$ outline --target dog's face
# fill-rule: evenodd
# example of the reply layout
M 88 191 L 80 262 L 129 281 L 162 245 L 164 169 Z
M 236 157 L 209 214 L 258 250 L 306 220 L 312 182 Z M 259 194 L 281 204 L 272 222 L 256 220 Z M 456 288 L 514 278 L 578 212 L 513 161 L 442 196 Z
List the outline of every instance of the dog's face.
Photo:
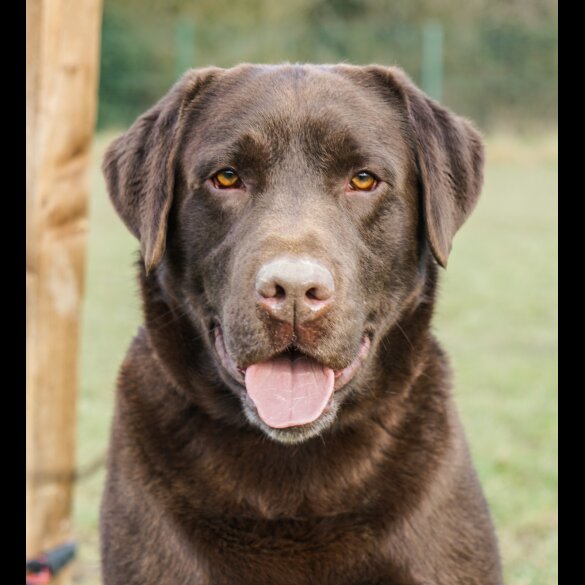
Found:
M 114 204 L 130 229 L 140 239 L 149 280 L 155 277 L 169 305 L 176 307 L 206 341 L 217 374 L 234 395 L 245 418 L 278 442 L 301 442 L 325 430 L 342 416 L 346 400 L 359 401 L 370 377 L 380 342 L 405 311 L 412 310 L 421 292 L 431 252 L 444 267 L 453 235 L 474 206 L 481 186 L 482 151 L 479 137 L 468 124 L 427 99 L 399 70 L 376 67 L 327 66 L 241 66 L 230 70 L 211 69 L 189 72 L 171 92 L 109 148 L 104 168 Z

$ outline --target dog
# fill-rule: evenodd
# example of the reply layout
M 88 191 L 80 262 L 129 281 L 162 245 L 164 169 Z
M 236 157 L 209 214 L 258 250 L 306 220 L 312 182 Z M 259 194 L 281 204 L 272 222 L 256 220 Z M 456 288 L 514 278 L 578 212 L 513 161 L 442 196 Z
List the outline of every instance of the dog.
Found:
M 101 519 L 102 566 L 105 585 L 502 585 L 501 564 L 493 526 L 451 394 L 451 376 L 447 357 L 430 331 L 440 267 L 446 267 L 453 236 L 472 211 L 481 192 L 484 156 L 481 137 L 471 124 L 427 97 L 400 69 L 377 66 L 283 64 L 276 66 L 243 64 L 228 70 L 212 67 L 187 71 L 167 95 L 109 147 L 103 164 L 109 195 L 121 219 L 140 242 L 139 277 L 145 319 L 129 349 L 119 375 Z

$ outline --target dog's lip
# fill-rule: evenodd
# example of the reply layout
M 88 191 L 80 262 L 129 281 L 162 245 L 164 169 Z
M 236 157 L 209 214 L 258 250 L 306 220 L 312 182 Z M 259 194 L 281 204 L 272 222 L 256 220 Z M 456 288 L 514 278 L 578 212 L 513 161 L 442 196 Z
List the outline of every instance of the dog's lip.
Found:
M 215 345 L 216 351 L 225 370 L 238 382 L 243 385 L 245 385 L 245 369 L 239 368 L 229 354 L 226 348 L 221 327 L 218 321 L 214 329 L 215 339 Z
M 350 365 L 343 369 L 335 371 L 335 379 L 334 390 L 338 390 L 347 384 L 354 376 L 366 358 L 370 347 L 370 338 L 367 334 L 363 334 L 359 351 L 355 359 L 351 363 Z
M 245 386 L 245 376 L 246 368 L 238 367 L 226 348 L 223 336 L 223 332 L 218 319 L 214 329 L 216 351 L 225 370 L 241 385 Z M 334 386 L 335 391 L 339 390 L 351 381 L 368 355 L 370 346 L 370 336 L 366 333 L 364 333 L 358 353 L 354 359 L 347 367 L 340 370 L 334 370 L 335 381 Z M 278 352 L 274 357 L 284 352 Z

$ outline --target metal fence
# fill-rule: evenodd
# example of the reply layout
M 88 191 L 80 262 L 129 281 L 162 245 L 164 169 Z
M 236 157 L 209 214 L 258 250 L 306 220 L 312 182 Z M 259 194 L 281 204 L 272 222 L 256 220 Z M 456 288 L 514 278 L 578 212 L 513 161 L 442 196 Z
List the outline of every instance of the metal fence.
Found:
M 167 18 L 137 23 L 132 19 L 123 19 L 105 12 L 103 31 L 99 126 L 126 125 L 164 93 L 186 68 L 210 65 L 229 66 L 242 62 L 278 63 L 283 61 L 332 63 L 342 61 L 359 64 L 374 63 L 400 66 L 429 93 L 456 111 L 473 119 L 486 130 L 496 125 L 516 126 L 530 125 L 549 126 L 557 122 L 557 33 L 553 26 L 532 26 L 516 23 L 494 25 L 478 23 L 473 26 L 458 26 L 436 20 L 423 21 L 419 24 L 362 21 L 304 24 L 283 22 L 279 28 L 265 27 L 250 28 L 249 24 L 196 22 L 192 19 Z

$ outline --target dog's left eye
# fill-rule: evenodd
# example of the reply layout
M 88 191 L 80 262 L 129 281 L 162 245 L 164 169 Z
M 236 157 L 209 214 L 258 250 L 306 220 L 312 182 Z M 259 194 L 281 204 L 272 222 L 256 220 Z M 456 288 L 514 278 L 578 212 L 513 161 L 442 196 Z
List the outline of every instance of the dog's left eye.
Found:
M 378 182 L 376 178 L 370 173 L 366 171 L 360 171 L 354 175 L 350 181 L 350 187 L 355 190 L 365 191 L 369 191 L 373 190 L 376 186 Z
M 242 183 L 241 179 L 236 172 L 232 169 L 227 168 L 219 171 L 215 174 L 212 178 L 214 185 L 218 188 L 237 188 L 241 187 Z

